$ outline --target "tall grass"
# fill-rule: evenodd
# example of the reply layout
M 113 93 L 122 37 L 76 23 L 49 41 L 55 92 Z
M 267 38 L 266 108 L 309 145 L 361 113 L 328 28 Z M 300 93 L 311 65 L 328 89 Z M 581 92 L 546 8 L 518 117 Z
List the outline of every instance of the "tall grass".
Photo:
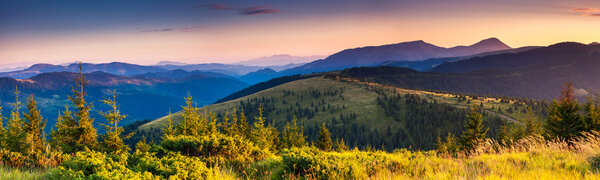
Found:
M 12 168 L 10 167 L 0 166 L 0 180 L 4 180 L 23 179 L 45 179 L 45 172 L 44 170 L 30 169 Z

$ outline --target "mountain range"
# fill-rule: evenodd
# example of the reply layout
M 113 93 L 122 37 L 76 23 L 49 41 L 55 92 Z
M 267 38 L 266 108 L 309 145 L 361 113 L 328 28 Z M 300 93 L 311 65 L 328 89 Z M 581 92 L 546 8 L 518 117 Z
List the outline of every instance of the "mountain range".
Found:
M 496 38 L 489 38 L 469 46 L 458 46 L 450 48 L 441 47 L 422 41 L 418 41 L 406 42 L 395 44 L 347 49 L 329 56 L 325 59 L 319 60 L 294 68 L 282 71 L 285 74 L 296 74 L 337 70 L 354 67 L 369 66 L 376 66 L 389 61 L 412 61 L 425 60 L 433 58 L 458 57 L 473 55 L 493 51 L 507 50 L 511 48 Z

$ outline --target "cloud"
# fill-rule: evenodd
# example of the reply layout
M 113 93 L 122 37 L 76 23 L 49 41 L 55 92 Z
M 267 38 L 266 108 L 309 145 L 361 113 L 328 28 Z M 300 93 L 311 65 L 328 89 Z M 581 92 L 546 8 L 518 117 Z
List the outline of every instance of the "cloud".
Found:
M 581 16 L 589 16 L 600 17 L 600 10 L 596 8 L 571 8 L 570 11 L 573 12 L 574 12 Z
M 145 33 L 162 32 L 184 32 L 197 31 L 201 29 L 201 27 L 184 27 L 180 28 L 170 28 L 154 29 L 150 29 L 137 31 L 140 33 Z
M 258 7 L 253 7 L 247 8 L 241 11 L 240 12 L 241 15 L 254 15 L 263 14 L 278 13 L 282 11 L 276 9 L 272 9 L 262 6 L 256 6 Z
M 234 10 L 234 9 L 223 4 L 209 4 L 205 5 L 195 6 L 198 8 L 206 8 L 216 10 L 224 10 L 222 11 L 230 10 Z

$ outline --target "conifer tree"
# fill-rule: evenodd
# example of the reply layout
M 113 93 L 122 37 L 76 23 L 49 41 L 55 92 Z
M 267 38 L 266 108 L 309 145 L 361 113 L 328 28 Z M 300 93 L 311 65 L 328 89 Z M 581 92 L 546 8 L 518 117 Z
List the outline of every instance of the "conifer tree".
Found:
M 342 139 L 337 139 L 336 137 L 336 140 L 334 144 L 335 151 L 339 152 L 348 151 L 349 149 L 349 148 L 344 141 L 342 137 Z
M 64 111 L 58 115 L 56 126 L 56 130 L 51 131 L 51 136 L 50 143 L 53 148 L 59 149 L 66 153 L 73 153 L 77 151 L 78 147 L 74 138 L 76 131 L 76 122 L 72 115 L 71 111 L 70 111 L 68 106 L 66 106 Z
M 175 131 L 172 122 L 172 117 L 171 119 L 172 114 L 170 108 L 168 114 L 167 119 L 167 124 L 166 128 L 162 128 L 163 135 L 163 139 L 170 136 L 174 136 L 175 135 Z M 145 139 L 144 140 L 145 142 Z
M 3 148 L 5 148 L 6 144 L 5 146 L 6 141 L 4 140 L 5 130 L 3 125 L 4 117 L 2 113 L 2 108 L 4 107 L 0 106 L 0 149 Z
M 298 126 L 297 123 L 297 119 L 294 117 L 291 124 L 288 122 L 284 128 L 283 127 L 281 142 L 281 148 L 283 148 L 302 147 L 306 145 L 305 141 L 304 132 L 304 127 L 302 126 Z
M 122 135 L 124 129 L 117 124 L 127 116 L 122 114 L 121 114 L 119 110 L 119 106 L 117 104 L 116 99 L 117 95 L 116 94 L 116 90 L 112 92 L 112 97 L 102 100 L 103 103 L 110 106 L 111 110 L 107 112 L 100 112 L 99 114 L 103 116 L 107 120 L 108 124 L 103 124 L 104 128 L 106 129 L 106 133 L 103 137 L 102 147 L 105 152 L 115 154 L 119 154 L 124 153 L 129 151 L 131 149 L 122 141 L 131 137 L 133 133 L 123 136 Z
M 27 121 L 25 125 L 25 129 L 27 133 L 27 141 L 29 148 L 29 152 L 38 151 L 42 153 L 45 149 L 46 140 L 43 134 L 45 128 L 46 122 L 41 115 L 40 110 L 38 110 L 36 101 L 34 99 L 32 95 L 27 101 L 28 113 L 23 115 Z
M 462 149 L 469 153 L 480 143 L 483 142 L 487 132 L 490 129 L 486 128 L 484 130 L 483 121 L 483 117 L 480 111 L 481 111 L 480 107 L 476 105 L 471 105 L 471 113 L 468 117 L 468 121 L 465 125 L 465 128 L 462 133 L 461 141 Z
M 541 130 L 540 129 L 541 125 L 539 122 L 538 117 L 534 114 L 532 109 L 527 110 L 527 114 L 524 122 L 525 126 L 525 129 L 524 136 L 530 136 L 535 134 L 539 134 Z
M 144 136 L 142 136 L 142 139 L 135 145 L 136 151 L 144 152 L 148 152 L 149 151 L 151 147 L 146 142 L 146 137 Z
M 279 135 L 275 134 L 274 127 L 267 127 L 265 124 L 265 118 L 263 115 L 263 110 L 261 106 L 258 110 L 259 110 L 259 115 L 255 117 L 255 121 L 253 127 L 251 131 L 251 139 L 257 146 L 262 148 L 265 149 L 274 150 L 275 148 L 275 143 L 276 137 Z
M 208 124 L 208 131 L 209 135 L 215 135 L 219 134 L 217 122 L 217 118 L 211 112 L 210 114 L 209 112 L 208 117 L 210 117 L 210 120 Z
M 27 134 L 24 125 L 25 125 L 24 121 L 21 117 L 20 107 L 21 103 L 19 99 L 20 93 L 17 88 L 15 92 L 15 103 L 10 103 L 13 107 L 8 123 L 4 138 L 6 144 L 6 148 L 14 152 L 26 153 L 28 147 L 26 142 L 26 138 Z
M 324 151 L 331 151 L 333 143 L 332 145 L 331 135 L 329 131 L 326 127 L 324 123 L 323 123 L 319 132 L 319 134 L 316 146 L 321 150 Z
M 549 138 L 558 138 L 569 142 L 574 138 L 581 135 L 581 132 L 585 130 L 586 124 L 583 116 L 579 113 L 580 109 L 580 105 L 575 98 L 573 83 L 567 83 L 565 88 L 561 90 L 561 94 L 558 101 L 553 100 L 552 104 L 549 110 L 549 115 L 545 125 L 545 128 Z
M 585 115 L 585 121 L 587 125 L 587 130 L 592 131 L 600 131 L 600 97 L 597 95 L 593 96 L 592 98 L 592 96 L 588 97 L 588 101 L 584 107 Z
M 83 72 L 82 64 L 79 62 L 79 68 L 80 72 L 76 75 L 75 80 L 76 86 L 72 88 L 73 96 L 69 96 L 69 98 L 73 104 L 77 111 L 75 113 L 76 127 L 75 131 L 70 138 L 76 139 L 76 143 L 77 147 L 73 150 L 79 151 L 85 149 L 83 148 L 95 149 L 98 147 L 97 134 L 97 130 L 93 127 L 93 123 L 94 119 L 90 117 L 90 113 L 89 112 L 93 105 L 85 101 L 86 92 L 84 88 L 87 83 L 87 81 Z
M 186 106 L 182 107 L 183 109 L 183 115 L 182 113 L 183 121 L 178 125 L 176 133 L 180 135 L 184 135 L 197 136 L 204 132 L 203 129 L 204 129 L 203 125 L 207 122 L 201 122 L 205 119 L 200 117 L 197 107 L 193 106 L 193 97 L 188 93 L 188 97 L 185 97 L 186 102 Z
M 245 115 L 243 109 L 241 109 L 240 114 L 237 118 L 239 119 L 238 127 L 238 132 L 242 137 L 246 138 L 250 138 L 250 130 L 249 123 L 248 123 Z

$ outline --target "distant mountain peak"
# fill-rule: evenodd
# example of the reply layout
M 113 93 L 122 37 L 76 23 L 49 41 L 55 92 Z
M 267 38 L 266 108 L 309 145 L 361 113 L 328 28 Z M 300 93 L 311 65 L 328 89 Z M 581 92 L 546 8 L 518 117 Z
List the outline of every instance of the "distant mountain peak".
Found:
M 511 47 L 507 45 L 497 38 L 493 37 L 491 38 L 485 39 L 478 42 L 478 43 L 471 45 L 473 46 L 477 46 L 492 47 L 506 49 L 511 49 Z
M 588 45 L 600 45 L 600 43 L 596 42 L 593 42 Z

